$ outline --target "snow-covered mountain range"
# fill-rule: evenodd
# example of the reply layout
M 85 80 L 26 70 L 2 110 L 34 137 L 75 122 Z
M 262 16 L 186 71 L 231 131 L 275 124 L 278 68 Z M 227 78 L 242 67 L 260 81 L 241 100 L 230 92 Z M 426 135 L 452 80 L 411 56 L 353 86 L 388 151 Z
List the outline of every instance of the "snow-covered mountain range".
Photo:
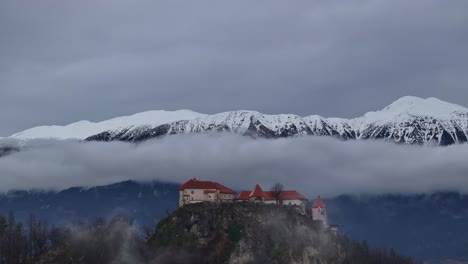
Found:
M 88 140 L 93 141 L 128 141 L 135 142 L 163 136 L 176 134 L 199 133 L 227 132 L 256 137 L 274 138 L 311 135 L 320 136 L 333 136 L 343 139 L 382 139 L 399 143 L 423 145 L 427 144 L 448 145 L 468 141 L 468 109 L 461 106 L 442 101 L 435 98 L 424 99 L 416 97 L 407 96 L 400 99 L 380 111 L 370 112 L 361 117 L 352 119 L 332 118 L 326 118 L 315 115 L 303 117 L 291 114 L 268 115 L 253 111 L 233 111 L 212 115 L 202 114 L 188 110 L 170 111 L 149 111 L 130 116 L 120 117 L 97 123 L 82 121 L 65 126 L 44 126 L 33 128 L 14 134 L 10 138 L 25 140 L 43 138 Z

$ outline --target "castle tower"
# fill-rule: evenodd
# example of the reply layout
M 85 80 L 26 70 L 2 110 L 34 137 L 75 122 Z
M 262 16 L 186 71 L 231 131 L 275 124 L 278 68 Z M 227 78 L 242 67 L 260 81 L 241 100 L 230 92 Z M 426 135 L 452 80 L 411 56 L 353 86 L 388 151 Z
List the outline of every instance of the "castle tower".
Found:
M 326 206 L 324 202 L 319 195 L 316 200 L 314 202 L 312 206 L 312 219 L 318 221 L 322 221 L 325 227 L 326 225 L 327 227 L 327 213 Z
M 263 191 L 259 185 L 258 184 L 254 187 L 256 188 L 250 193 L 249 197 L 249 201 L 253 202 L 257 202 L 262 203 L 265 201 L 265 195 Z

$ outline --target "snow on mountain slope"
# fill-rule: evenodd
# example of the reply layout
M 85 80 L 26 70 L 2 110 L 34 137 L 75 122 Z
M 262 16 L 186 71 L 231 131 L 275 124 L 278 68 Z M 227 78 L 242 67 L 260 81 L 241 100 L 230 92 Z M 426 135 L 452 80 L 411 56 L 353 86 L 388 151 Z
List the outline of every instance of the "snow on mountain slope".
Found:
M 361 117 L 353 119 L 327 118 L 315 115 L 304 117 L 291 114 L 268 115 L 253 111 L 234 111 L 221 113 L 213 115 L 207 115 L 185 110 L 171 112 L 161 111 L 154 111 L 137 114 L 129 117 L 121 117 L 98 123 L 92 123 L 85 121 L 76 123 L 63 127 L 38 127 L 13 135 L 14 138 L 56 138 L 61 139 L 72 138 L 103 141 L 141 141 L 162 136 L 176 134 L 226 132 L 255 137 L 275 138 L 307 135 L 324 136 L 332 136 L 343 139 L 381 139 L 399 143 L 423 145 L 428 144 L 448 145 L 468 141 L 468 109 L 461 106 L 445 102 L 435 98 L 424 99 L 416 97 L 407 96 L 396 101 L 380 111 L 370 112 Z
M 338 118 L 324 118 L 316 115 L 304 117 L 289 114 L 267 115 L 253 111 L 234 111 L 182 121 L 177 121 L 152 128 L 140 130 L 132 129 L 126 130 L 107 131 L 88 138 L 90 140 L 111 141 L 115 140 L 132 141 L 140 141 L 166 135 L 189 133 L 228 132 L 256 137 L 272 138 L 307 135 L 332 136 L 344 139 L 381 139 L 401 143 L 422 145 L 427 144 L 449 145 L 468 141 L 468 109 L 433 98 L 424 99 L 409 96 L 401 98 L 382 110 L 368 113 L 361 117 L 349 120 Z
M 371 138 L 384 139 L 400 143 L 415 144 L 421 145 L 433 142 L 439 145 L 446 145 L 468 141 L 468 109 L 458 105 L 448 103 L 435 98 L 422 99 L 422 98 L 406 96 L 396 101 L 381 111 L 367 113 L 362 117 L 354 119 L 350 122 L 355 128 L 358 138 L 366 139 Z
M 188 110 L 168 111 L 148 111 L 129 116 L 118 117 L 101 122 L 95 123 L 88 121 L 81 121 L 65 126 L 42 126 L 33 128 L 14 134 L 9 138 L 24 139 L 50 138 L 63 140 L 64 139 L 86 139 L 86 138 L 99 133 L 110 130 L 127 129 L 143 125 L 147 128 L 151 128 L 163 124 L 179 120 L 191 119 L 207 115 Z
M 113 131 L 106 131 L 89 138 L 87 140 L 112 141 L 116 140 L 131 141 L 140 141 L 165 135 L 195 133 L 222 132 L 228 132 L 255 137 L 275 138 L 284 137 L 308 135 L 327 136 L 335 136 L 343 138 L 355 138 L 355 134 L 345 120 L 336 118 L 328 120 L 319 116 L 302 117 L 291 114 L 268 115 L 253 111 L 233 111 L 197 118 L 190 120 L 177 121 L 150 129 L 138 131 L 134 129 L 125 129 Z
M 295 115 L 267 115 L 253 111 L 233 111 L 187 120 L 177 121 L 146 130 L 135 131 L 135 129 L 110 131 L 106 131 L 102 133 L 89 138 L 91 140 L 111 141 L 115 140 L 134 141 L 140 141 L 165 135 L 193 133 L 214 132 L 230 132 L 242 135 L 247 135 L 265 137 L 269 138 L 274 137 L 313 134 L 307 123 L 302 117 Z
M 366 113 L 363 117 L 354 120 L 363 120 L 366 122 L 377 122 L 382 123 L 403 121 L 410 116 L 429 116 L 435 119 L 445 120 L 454 118 L 457 113 L 468 112 L 468 109 L 458 105 L 449 103 L 435 98 L 430 98 L 424 99 L 417 97 L 408 96 L 401 98 L 391 104 L 380 111 Z

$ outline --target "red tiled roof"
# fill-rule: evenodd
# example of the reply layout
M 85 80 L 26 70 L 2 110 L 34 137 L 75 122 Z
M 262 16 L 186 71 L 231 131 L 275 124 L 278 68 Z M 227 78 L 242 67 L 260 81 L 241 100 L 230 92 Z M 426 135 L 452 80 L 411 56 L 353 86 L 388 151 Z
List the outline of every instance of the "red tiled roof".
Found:
M 250 196 L 251 191 L 241 191 L 237 197 L 236 196 L 235 200 L 248 200 L 249 198 L 249 194 Z
M 259 185 L 257 184 L 254 189 L 250 194 L 249 197 L 263 197 L 265 196 L 263 191 Z
M 186 189 L 213 189 L 218 190 L 222 193 L 235 194 L 236 192 L 229 188 L 223 185 L 216 182 L 206 181 L 200 181 L 196 179 L 191 179 L 179 187 L 179 190 L 182 191 Z
M 319 195 L 316 200 L 314 202 L 312 206 L 312 208 L 326 208 L 326 206 L 324 202 Z
M 289 190 L 287 191 L 282 191 L 279 196 L 280 200 L 296 200 L 294 199 L 301 200 L 307 200 L 307 198 L 298 192 L 294 190 Z M 272 193 L 274 192 L 270 192 L 268 193 Z M 275 198 L 273 197 L 273 199 L 277 199 Z
M 306 200 L 308 199 L 298 192 L 293 190 L 289 190 L 285 191 L 282 191 L 279 197 L 279 200 Z M 237 200 L 248 200 L 256 190 L 252 191 L 244 191 L 240 192 L 238 196 L 234 199 Z M 262 191 L 262 197 L 266 200 L 276 200 L 276 198 L 274 195 L 274 191 Z M 258 196 L 254 195 L 254 197 L 260 197 Z M 261 190 L 260 186 L 257 185 Z

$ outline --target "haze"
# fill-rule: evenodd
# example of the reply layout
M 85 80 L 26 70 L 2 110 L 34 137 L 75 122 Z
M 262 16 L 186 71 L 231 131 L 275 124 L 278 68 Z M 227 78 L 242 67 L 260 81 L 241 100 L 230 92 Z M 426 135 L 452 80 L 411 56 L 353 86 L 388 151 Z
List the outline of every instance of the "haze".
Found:
M 407 146 L 375 141 L 346 141 L 325 137 L 303 137 L 272 140 L 251 138 L 226 134 L 217 135 L 194 135 L 172 136 L 145 142 L 141 144 L 114 142 L 109 143 L 62 141 L 40 141 L 30 142 L 30 147 L 23 151 L 0 158 L 1 191 L 16 189 L 52 189 L 59 190 L 73 186 L 91 186 L 107 184 L 131 179 L 141 181 L 158 180 L 168 182 L 182 183 L 191 178 L 219 181 L 236 190 L 251 189 L 258 183 L 268 190 L 274 182 L 282 182 L 286 188 L 299 190 L 303 194 L 311 197 L 317 193 L 327 196 L 343 194 L 422 193 L 437 191 L 453 191 L 468 192 L 468 164 L 466 160 L 468 149 L 465 145 L 455 145 L 447 147 L 429 147 Z

